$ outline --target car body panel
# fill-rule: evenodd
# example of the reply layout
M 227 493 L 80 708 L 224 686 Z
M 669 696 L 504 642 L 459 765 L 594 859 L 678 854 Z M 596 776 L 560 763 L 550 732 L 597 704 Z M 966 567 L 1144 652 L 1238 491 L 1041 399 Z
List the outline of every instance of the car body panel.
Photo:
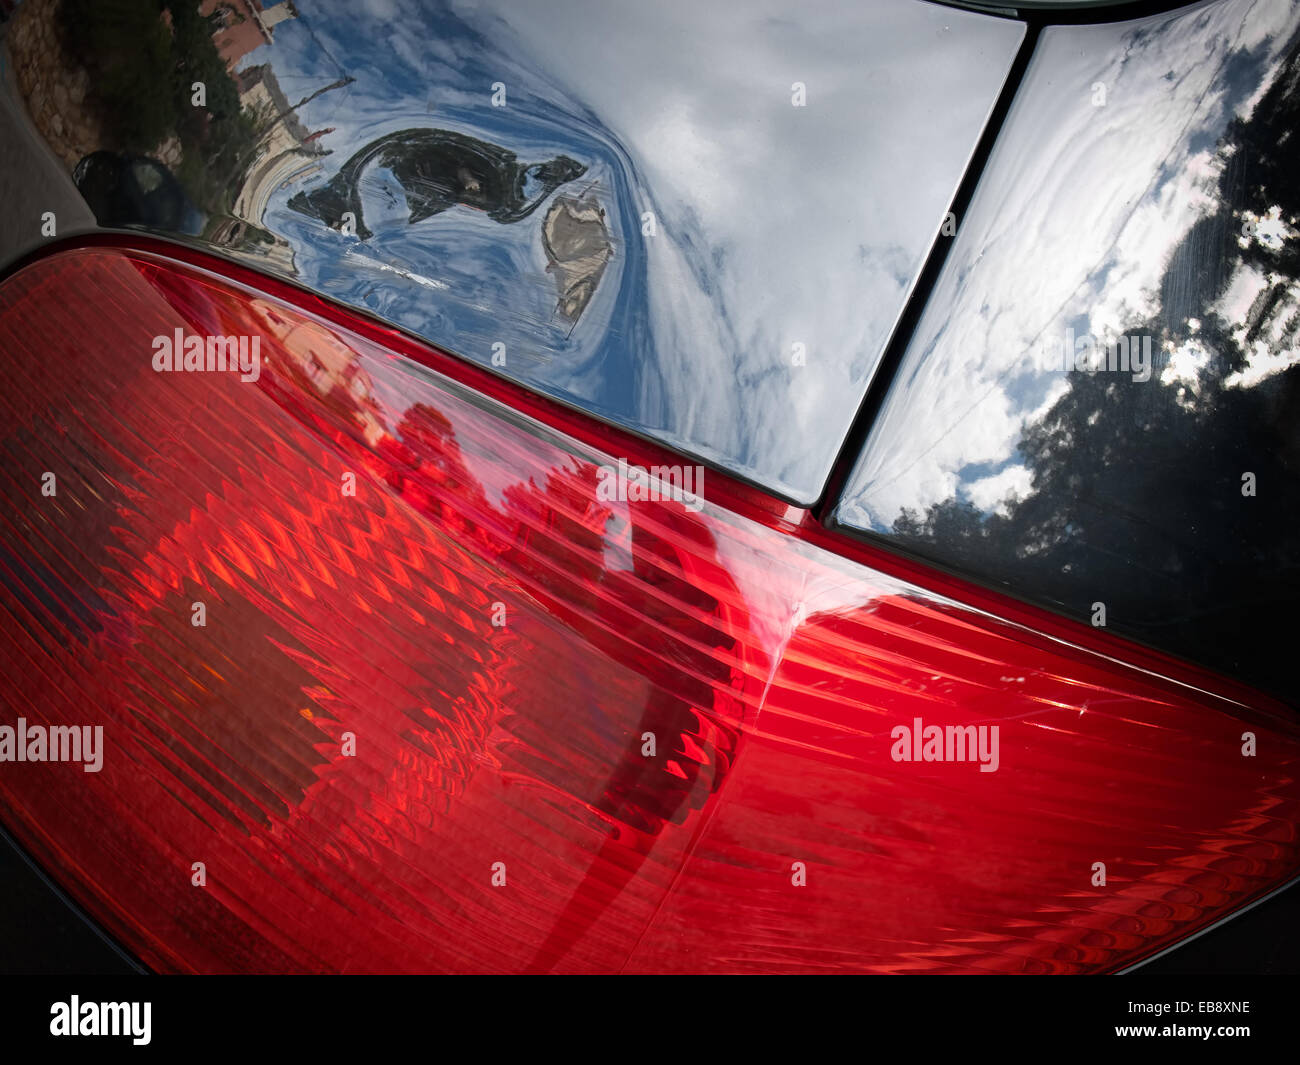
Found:
M 1300 508 L 1300 458 L 1294 428 L 1300 405 L 1300 263 L 1293 132 L 1300 107 L 1300 7 L 1272 0 L 1223 0 L 1130 23 L 1045 28 L 946 262 L 833 514 L 836 523 L 1048 607 L 1188 658 L 1296 700 L 1284 618 L 1300 597 L 1300 547 L 1293 516 Z M 1061 354 L 1085 355 L 1092 344 L 1105 365 L 1089 371 Z
M 1024 35 L 1019 22 L 924 3 L 864 4 L 827 0 L 801 5 L 796 20 L 782 1 L 715 9 L 685 1 L 653 5 L 401 3 L 380 19 L 380 6 L 320 1 L 273 29 L 274 41 L 240 57 L 239 100 L 285 117 L 249 152 L 203 147 L 209 198 L 190 196 L 210 218 L 198 242 L 390 321 L 464 358 L 804 505 L 817 500 Z M 8 257 L 41 242 L 39 218 L 30 217 L 0 250 Z M 129 226 L 178 239 L 187 235 L 150 215 Z M 151 154 L 139 146 L 95 143 L 63 150 L 124 149 Z M 190 174 L 182 128 L 179 138 L 179 174 Z M 30 109 L 38 87 L 19 77 Z M 100 222 L 126 225 L 117 211 Z

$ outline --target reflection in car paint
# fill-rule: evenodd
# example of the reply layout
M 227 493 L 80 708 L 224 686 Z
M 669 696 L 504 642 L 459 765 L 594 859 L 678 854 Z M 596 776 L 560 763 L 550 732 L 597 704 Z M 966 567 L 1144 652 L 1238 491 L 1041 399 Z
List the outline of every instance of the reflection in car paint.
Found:
M 73 180 L 101 226 L 116 228 L 146 228 L 167 230 L 195 236 L 202 232 L 207 220 L 189 199 L 180 183 L 164 164 L 155 159 L 106 151 L 96 151 L 84 157 L 73 170 Z
M 193 18 L 188 4 L 168 2 L 173 26 L 164 34 L 144 10 L 120 26 L 106 4 L 32 1 L 19 8 L 13 39 L 73 37 L 77 54 L 16 55 L 27 105 L 57 83 L 111 122 L 77 124 L 78 157 L 100 148 L 149 154 L 174 168 L 191 199 L 210 216 L 198 243 L 385 319 L 466 359 L 805 505 L 817 499 L 1025 33 L 1022 23 L 925 3 L 863 4 L 847 0 L 810 0 L 792 22 L 784 4 L 712 5 L 676 0 L 651 5 L 503 2 L 480 5 L 411 0 L 394 23 L 349 0 L 316 0 L 257 41 Z M 205 80 L 211 121 L 198 120 L 188 97 L 132 99 L 129 86 Z M 69 137 L 31 107 L 38 134 L 60 151 Z M 175 226 L 140 218 L 128 223 L 165 236 L 187 235 Z M 354 236 L 337 229 L 343 211 L 358 216 Z M 0 252 L 11 257 L 19 239 L 0 236 Z M 351 161 L 335 173 L 327 155 Z M 187 76 L 157 75 L 158 64 Z
M 388 169 L 404 193 L 412 225 L 459 204 L 482 211 L 492 220 L 506 225 L 527 218 L 557 187 L 585 174 L 586 168 L 565 155 L 535 164 L 520 164 L 513 151 L 448 129 L 406 129 L 377 139 L 355 153 L 327 185 L 308 193 L 299 191 L 289 202 L 290 209 L 324 222 L 329 228 L 339 228 L 346 213 L 352 213 L 356 235 L 364 240 L 374 235 L 366 225 L 359 189 L 366 167 L 373 163 Z
M 548 262 L 547 270 L 555 274 L 558 291 L 557 312 L 567 319 L 576 322 L 590 301 L 613 252 L 603 207 L 596 201 L 584 195 L 580 200 L 565 196 L 557 197 L 547 214 L 542 231 L 543 244 Z
M 1300 167 L 1300 7 L 1272 0 L 1227 1 L 1124 24 L 1045 29 L 953 249 L 835 513 L 836 520 L 1055 608 L 1296 698 L 1289 626 L 1278 623 L 1300 600 L 1300 435 L 1300 198 L 1294 176 Z M 1043 351 L 1060 353 L 1063 337 L 1077 358 L 1086 341 L 1151 351 L 1154 366 L 1064 372 L 1044 366 Z M 1076 86 L 1109 85 L 1105 107 Z

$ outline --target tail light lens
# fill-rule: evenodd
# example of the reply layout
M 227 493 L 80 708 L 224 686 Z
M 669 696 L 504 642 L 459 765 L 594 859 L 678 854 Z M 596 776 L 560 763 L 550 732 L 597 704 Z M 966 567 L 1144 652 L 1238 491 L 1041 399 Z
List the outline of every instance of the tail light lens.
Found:
M 704 494 L 664 500 L 609 498 L 618 463 L 665 464 L 640 445 L 491 383 L 442 355 L 295 291 L 189 253 L 93 245 L 46 256 L 0 286 L 0 348 L 6 353 L 0 525 L 0 725 L 29 737 L 60 726 L 103 726 L 102 767 L 35 759 L 0 763 L 0 817 L 89 911 L 153 968 L 187 971 L 1108 971 L 1145 957 L 1278 885 L 1300 868 L 1300 731 L 1285 708 L 1216 682 L 1183 683 L 959 604 L 796 534 L 796 515 L 718 477 Z M 207 337 L 244 338 L 257 374 L 207 368 Z M 204 368 L 154 369 L 178 334 L 203 340 Z M 940 760 L 925 758 L 937 726 Z

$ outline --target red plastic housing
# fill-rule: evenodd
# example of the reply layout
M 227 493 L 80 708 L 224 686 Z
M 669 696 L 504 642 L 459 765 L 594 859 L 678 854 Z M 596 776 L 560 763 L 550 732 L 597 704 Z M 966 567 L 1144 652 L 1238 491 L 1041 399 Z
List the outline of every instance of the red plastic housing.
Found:
M 1300 729 L 1287 707 L 1143 651 L 1129 663 L 1048 632 L 971 607 L 848 556 L 804 514 L 709 471 L 701 493 L 668 500 L 612 499 L 602 487 L 621 459 L 638 466 L 682 463 L 295 289 L 189 252 L 95 245 L 53 253 L 0 285 L 4 460 L 0 472 L 0 729 L 103 726 L 102 769 L 71 761 L 0 761 L 0 819 L 79 902 L 152 968 L 204 972 L 1095 972 L 1116 970 L 1160 950 L 1285 882 L 1300 870 Z M 180 336 L 257 339 L 258 372 L 154 369 L 155 353 Z M 937 726 L 942 760 L 924 758 Z

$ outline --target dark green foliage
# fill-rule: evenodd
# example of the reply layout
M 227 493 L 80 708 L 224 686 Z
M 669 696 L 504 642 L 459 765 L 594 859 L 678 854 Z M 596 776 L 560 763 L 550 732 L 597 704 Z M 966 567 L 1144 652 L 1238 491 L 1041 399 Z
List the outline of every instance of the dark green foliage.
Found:
M 196 205 L 210 213 L 227 210 L 234 161 L 246 158 L 257 134 L 253 118 L 242 113 L 237 87 L 212 41 L 212 22 L 199 14 L 197 0 L 64 0 L 61 11 L 64 40 L 69 53 L 86 68 L 91 78 L 88 103 L 97 109 L 113 142 L 103 147 L 149 155 L 172 134 L 179 138 L 184 155 L 177 176 Z M 193 83 L 205 85 L 206 107 L 192 106 Z M 170 15 L 171 27 L 163 17 L 164 10 Z

